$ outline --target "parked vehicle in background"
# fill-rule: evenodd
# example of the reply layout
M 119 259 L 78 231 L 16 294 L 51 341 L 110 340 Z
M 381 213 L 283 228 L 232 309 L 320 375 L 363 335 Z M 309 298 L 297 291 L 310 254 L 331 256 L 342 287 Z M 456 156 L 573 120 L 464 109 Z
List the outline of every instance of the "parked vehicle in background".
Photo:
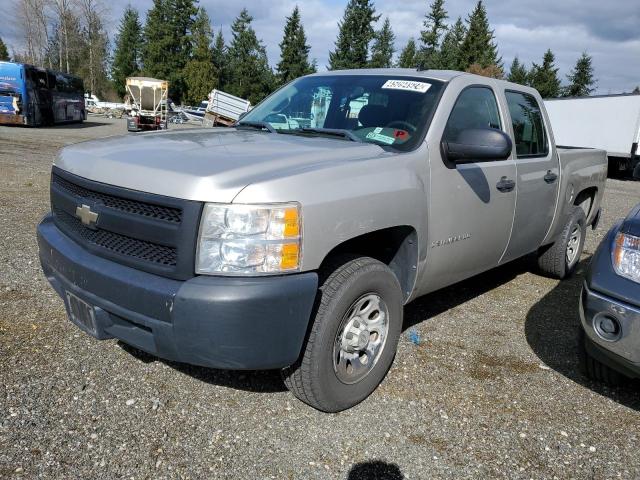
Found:
M 88 111 L 92 108 L 96 109 L 115 110 L 125 110 L 131 108 L 125 103 L 111 102 L 101 101 L 97 96 L 93 94 L 85 93 L 85 104 Z
M 613 175 L 631 175 L 640 160 L 640 151 L 638 145 L 640 141 L 640 94 L 620 94 L 573 98 L 545 99 L 545 105 L 553 128 L 556 144 L 568 147 L 585 147 L 606 150 L 609 162 L 609 173 Z
M 239 120 L 242 115 L 249 111 L 251 105 L 249 101 L 215 89 L 210 93 L 206 108 L 205 119 L 205 126 L 230 126 Z
M 179 108 L 181 111 L 187 114 L 195 117 L 204 118 L 207 108 L 209 101 L 203 101 L 196 107 L 188 106 Z
M 130 77 L 126 79 L 126 87 L 131 103 L 131 113 L 127 121 L 127 127 L 128 131 L 134 132 L 146 130 L 158 130 L 167 128 L 168 92 L 168 81 L 145 77 Z
M 71 75 L 26 64 L 0 61 L 0 124 L 10 124 L 34 126 L 48 125 L 67 122 L 81 122 L 86 119 L 86 112 L 84 100 L 84 89 L 82 79 Z
M 604 151 L 556 148 L 540 94 L 532 88 L 461 72 L 375 69 L 334 71 L 299 78 L 277 91 L 249 112 L 234 128 L 181 130 L 167 134 L 86 142 L 64 148 L 53 165 L 51 189 L 52 212 L 38 226 L 39 255 L 47 278 L 66 303 L 71 321 L 96 338 L 116 338 L 152 354 L 182 362 L 227 369 L 282 369 L 286 385 L 299 399 L 320 410 L 333 412 L 352 407 L 372 393 L 392 365 L 403 324 L 404 303 L 530 253 L 536 253 L 541 272 L 561 279 L 571 274 L 579 260 L 588 226 L 597 224 L 606 178 L 606 160 Z M 300 118 L 310 119 L 312 126 L 300 126 Z
M 630 378 L 640 378 L 640 203 L 622 221 L 617 223 L 604 238 L 593 257 L 584 282 L 580 303 L 581 330 L 580 343 L 581 363 L 586 374 L 594 379 L 615 385 L 622 383 Z

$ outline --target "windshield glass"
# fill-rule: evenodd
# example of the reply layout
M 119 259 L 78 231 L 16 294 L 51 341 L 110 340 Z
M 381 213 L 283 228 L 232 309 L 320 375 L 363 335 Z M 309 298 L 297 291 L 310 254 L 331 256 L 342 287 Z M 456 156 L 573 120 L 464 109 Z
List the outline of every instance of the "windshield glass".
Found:
M 277 132 L 308 135 L 341 134 L 344 138 L 393 147 L 404 151 L 412 149 L 422 138 L 430 116 L 443 85 L 440 81 L 424 78 L 375 75 L 325 75 L 299 78 L 273 94 L 243 117 L 239 124 L 264 123 Z

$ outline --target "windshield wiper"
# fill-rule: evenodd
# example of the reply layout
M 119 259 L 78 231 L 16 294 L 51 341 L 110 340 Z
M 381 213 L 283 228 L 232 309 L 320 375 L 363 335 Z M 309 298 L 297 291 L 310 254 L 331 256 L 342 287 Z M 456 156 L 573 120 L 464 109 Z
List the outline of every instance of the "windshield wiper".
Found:
M 237 122 L 236 127 L 245 126 L 262 130 L 266 130 L 272 133 L 277 133 L 273 126 L 267 122 L 261 121 L 245 121 L 241 122 Z
M 340 137 L 356 142 L 362 142 L 362 139 L 361 139 L 350 131 L 351 130 L 341 129 L 317 128 L 303 127 L 305 128 L 296 129 L 293 131 L 298 131 L 304 133 L 315 133 L 323 135 L 334 136 Z

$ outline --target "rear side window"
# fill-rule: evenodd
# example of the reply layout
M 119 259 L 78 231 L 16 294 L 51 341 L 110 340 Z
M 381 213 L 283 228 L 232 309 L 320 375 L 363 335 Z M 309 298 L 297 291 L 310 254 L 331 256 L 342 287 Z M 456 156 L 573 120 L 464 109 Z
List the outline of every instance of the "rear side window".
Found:
M 485 87 L 470 87 L 461 92 L 450 114 L 444 134 L 444 140 L 449 141 L 455 141 L 461 131 L 466 129 L 489 128 L 501 129 L 501 123 L 496 99 L 492 89 Z
M 507 91 L 505 93 L 512 122 L 516 147 L 516 153 L 518 158 L 535 157 L 543 157 L 547 155 L 549 151 L 548 143 L 541 110 L 534 96 L 520 92 Z

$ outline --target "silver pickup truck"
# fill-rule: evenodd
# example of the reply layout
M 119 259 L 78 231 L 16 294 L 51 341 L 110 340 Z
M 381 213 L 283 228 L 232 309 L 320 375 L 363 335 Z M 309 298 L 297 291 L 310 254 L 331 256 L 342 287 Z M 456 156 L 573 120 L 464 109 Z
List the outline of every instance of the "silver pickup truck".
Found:
M 278 90 L 242 118 L 234 128 L 182 130 L 102 139 L 64 148 L 52 167 L 50 212 L 37 227 L 43 272 L 64 301 L 71 321 L 98 339 L 114 338 L 168 360 L 226 369 L 282 369 L 285 383 L 298 398 L 320 410 L 333 412 L 349 408 L 366 398 L 383 379 L 392 363 L 403 324 L 403 305 L 416 298 L 528 254 L 536 253 L 541 272 L 561 279 L 570 273 L 579 260 L 587 228 L 598 221 L 607 173 L 604 151 L 556 148 L 540 95 L 531 88 L 460 72 L 381 69 L 321 73 L 300 78 Z

